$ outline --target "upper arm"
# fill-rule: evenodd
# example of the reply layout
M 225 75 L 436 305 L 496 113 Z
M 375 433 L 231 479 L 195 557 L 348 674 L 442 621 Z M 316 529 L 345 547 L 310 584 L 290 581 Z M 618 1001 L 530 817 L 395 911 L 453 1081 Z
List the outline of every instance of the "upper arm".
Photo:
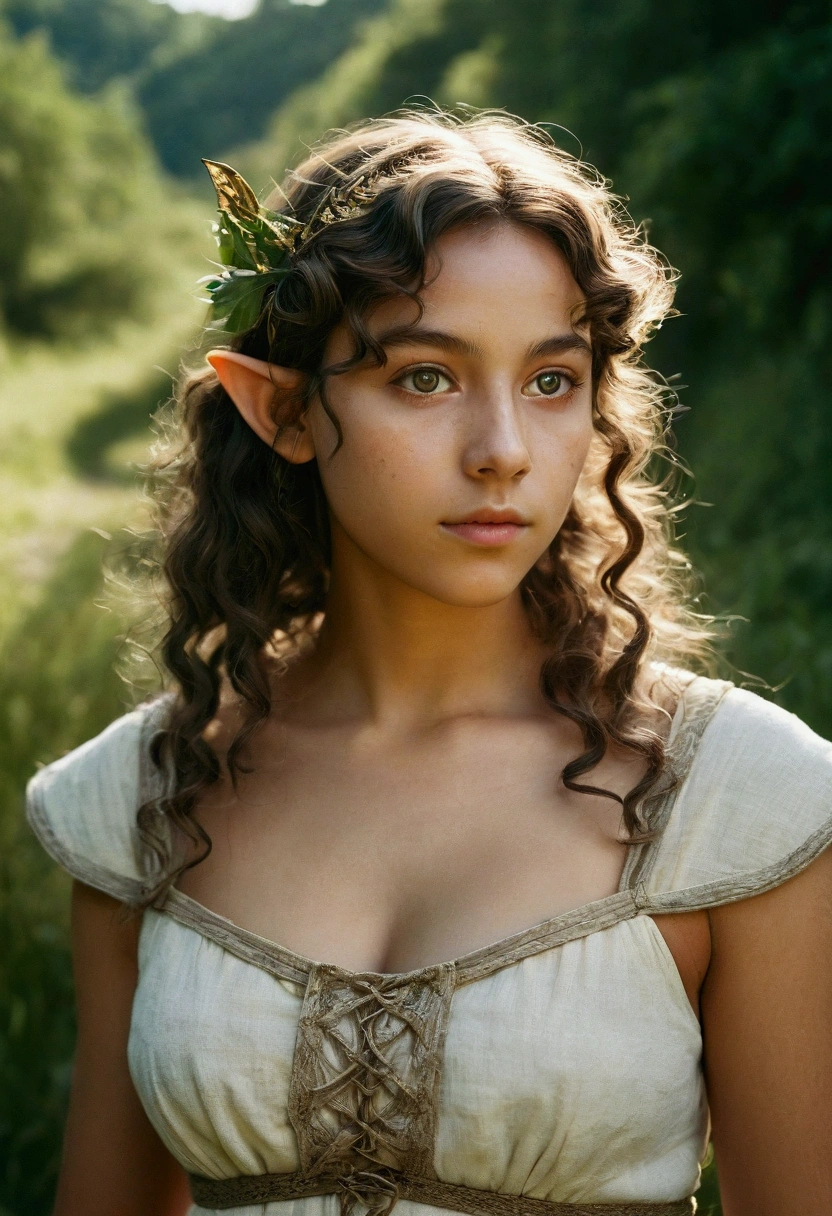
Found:
M 828 1117 L 832 1106 L 832 849 L 828 849 L 802 873 L 764 894 L 711 909 L 712 961 L 702 994 L 705 1064 L 715 1147 L 725 1216 L 825 1216 L 832 1212 L 832 1140 Z
M 73 889 L 73 959 L 78 1019 L 78 1037 L 64 1152 L 54 1216 L 179 1216 L 189 1205 L 185 1174 L 163 1146 L 141 1107 L 128 1071 L 127 1042 L 138 969 L 137 952 L 140 918 L 125 920 L 123 907 L 109 896 L 76 882 Z

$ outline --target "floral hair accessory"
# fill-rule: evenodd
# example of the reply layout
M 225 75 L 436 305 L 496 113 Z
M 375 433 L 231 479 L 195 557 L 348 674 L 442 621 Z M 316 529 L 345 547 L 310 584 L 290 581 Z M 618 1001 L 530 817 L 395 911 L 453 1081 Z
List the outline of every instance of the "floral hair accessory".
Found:
M 222 273 L 207 276 L 199 281 L 206 289 L 213 312 L 215 327 L 234 334 L 245 332 L 256 323 L 262 311 L 265 292 L 280 281 L 292 268 L 292 261 L 324 226 L 356 216 L 374 197 L 373 185 L 363 176 L 352 182 L 326 189 L 309 220 L 303 223 L 284 213 L 271 211 L 261 206 L 254 192 L 242 176 L 227 164 L 205 159 L 204 163 L 216 189 L 220 219 L 213 227 L 218 246 Z

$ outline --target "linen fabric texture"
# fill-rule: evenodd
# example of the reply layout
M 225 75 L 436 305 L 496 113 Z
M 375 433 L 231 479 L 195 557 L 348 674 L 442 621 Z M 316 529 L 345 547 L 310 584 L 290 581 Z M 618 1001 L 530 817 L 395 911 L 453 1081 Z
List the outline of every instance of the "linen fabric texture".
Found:
M 362 1208 L 379 1214 L 395 1203 L 395 1172 L 482 1191 L 573 1205 L 615 1205 L 668 1204 L 689 1198 L 697 1188 L 709 1130 L 700 1027 L 653 914 L 707 908 L 769 890 L 804 869 L 832 840 L 832 746 L 790 713 L 728 683 L 688 676 L 674 717 L 668 747 L 670 776 L 645 809 L 658 838 L 630 848 L 618 892 L 454 960 L 404 974 L 357 973 L 305 958 L 235 925 L 172 888 L 143 914 L 128 1055 L 135 1087 L 154 1128 L 186 1171 L 205 1180 L 294 1173 L 314 1189 L 315 1178 L 340 1177 L 340 1192 L 234 1206 L 238 1216 L 332 1216 Z M 148 866 L 136 830 L 136 810 L 160 780 L 148 758 L 149 741 L 164 719 L 168 703 L 164 697 L 118 719 L 96 738 L 38 772 L 29 785 L 27 817 L 46 850 L 74 877 L 126 903 L 138 903 L 148 888 Z M 396 1216 L 429 1216 L 441 1207 L 399 1197 Z M 192 1216 L 220 1209 L 194 1205 Z

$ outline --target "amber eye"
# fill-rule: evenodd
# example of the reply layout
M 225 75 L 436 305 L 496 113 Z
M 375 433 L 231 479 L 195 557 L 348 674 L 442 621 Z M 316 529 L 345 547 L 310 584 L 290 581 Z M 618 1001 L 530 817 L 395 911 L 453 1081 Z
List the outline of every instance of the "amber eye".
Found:
M 546 370 L 538 374 L 524 386 L 523 391 L 524 395 L 533 397 L 542 396 L 550 398 L 565 398 L 575 386 L 575 381 L 567 374 L 554 370 Z
M 411 392 L 423 395 L 428 395 L 448 391 L 451 386 L 450 380 L 437 369 L 429 367 L 421 367 L 408 372 L 398 381 L 401 387 Z
M 440 376 L 435 370 L 429 369 L 422 369 L 412 373 L 412 382 L 414 387 L 417 391 L 429 393 L 435 391 L 439 384 L 440 380 Z

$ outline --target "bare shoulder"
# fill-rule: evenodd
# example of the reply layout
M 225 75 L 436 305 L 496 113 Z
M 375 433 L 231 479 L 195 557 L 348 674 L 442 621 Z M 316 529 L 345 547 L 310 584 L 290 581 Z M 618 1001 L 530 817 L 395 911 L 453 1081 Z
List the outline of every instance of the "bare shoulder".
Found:
M 135 969 L 141 917 L 126 910 L 124 905 L 108 894 L 77 881 L 73 885 L 72 905 L 73 947 L 76 959 L 83 965 L 88 951 L 96 956 L 97 964 L 94 974 L 100 974 L 100 964 L 108 964 Z
M 797 1009 L 803 1000 L 811 1000 L 826 983 L 831 1003 L 824 1009 L 828 1034 L 832 1035 L 832 848 L 828 847 L 804 869 L 782 883 L 757 895 L 708 908 L 713 946 L 713 958 L 709 984 L 727 991 L 741 988 L 750 996 L 758 992 L 770 1008 L 779 1000 L 783 1009 Z
M 832 1147 L 823 1113 L 832 1105 L 832 850 L 826 849 L 798 874 L 759 895 L 710 908 L 712 962 L 701 994 L 707 1078 L 725 1216 L 778 1216 L 798 1210 L 804 1216 L 819 1216 L 832 1210 Z
M 55 1205 L 55 1216 L 108 1216 L 117 1210 L 127 1216 L 182 1216 L 189 1205 L 186 1176 L 160 1141 L 142 1109 L 128 1072 L 127 1047 L 133 999 L 138 975 L 137 953 L 141 919 L 125 913 L 124 907 L 111 896 L 77 882 L 73 889 L 73 957 L 78 1019 L 78 1038 L 61 1171 Z

